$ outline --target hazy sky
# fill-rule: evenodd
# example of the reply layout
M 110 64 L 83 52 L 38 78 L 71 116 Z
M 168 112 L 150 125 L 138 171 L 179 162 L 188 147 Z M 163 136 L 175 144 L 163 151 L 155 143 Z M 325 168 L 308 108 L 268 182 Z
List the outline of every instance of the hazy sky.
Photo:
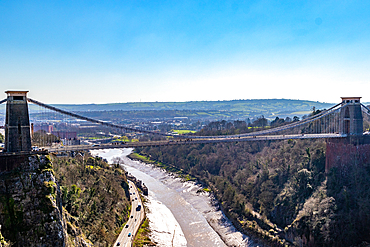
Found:
M 0 0 L 0 84 L 3 91 L 11 89 L 30 90 L 29 97 L 47 103 L 91 103 L 157 101 L 226 100 L 239 99 L 274 98 L 303 99 L 335 103 L 340 101 L 340 96 L 362 96 L 364 101 L 370 101 L 370 1 L 216 1 L 189 0 L 159 1 L 28 1 Z

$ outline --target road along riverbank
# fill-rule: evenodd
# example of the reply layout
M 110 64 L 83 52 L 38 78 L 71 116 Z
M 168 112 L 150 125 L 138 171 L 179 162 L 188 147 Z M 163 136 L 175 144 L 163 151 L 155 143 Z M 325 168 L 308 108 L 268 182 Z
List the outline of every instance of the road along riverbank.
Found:
M 135 236 L 141 225 L 141 224 L 145 217 L 144 209 L 141 207 L 142 203 L 140 196 L 135 184 L 131 181 L 127 181 L 129 182 L 129 186 L 131 206 L 131 210 L 129 219 L 126 223 L 125 227 L 123 228 L 114 245 L 115 246 L 131 246 Z
M 118 150 L 102 150 L 92 151 L 93 155 L 98 155 L 107 159 L 110 163 L 116 158 L 120 158 L 126 170 L 145 183 L 149 190 L 149 201 L 148 205 L 150 212 L 147 216 L 150 221 L 150 225 L 153 234 L 152 239 L 157 242 L 159 246 L 176 246 L 255 246 L 247 236 L 240 233 L 233 226 L 218 207 L 215 199 L 208 192 L 196 193 L 200 190 L 202 190 L 201 186 L 193 182 L 185 182 L 161 169 L 136 161 L 130 159 L 126 156 L 131 153 L 133 149 L 122 149 Z

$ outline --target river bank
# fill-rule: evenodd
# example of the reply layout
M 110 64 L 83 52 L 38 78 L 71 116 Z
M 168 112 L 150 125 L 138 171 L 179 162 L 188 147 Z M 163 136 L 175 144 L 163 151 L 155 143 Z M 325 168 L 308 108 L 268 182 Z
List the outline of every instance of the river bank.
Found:
M 151 165 L 129 159 L 127 155 L 131 153 L 132 149 L 122 149 L 120 150 L 103 150 L 93 151 L 93 155 L 98 155 L 105 158 L 112 163 L 114 159 L 120 158 L 120 163 L 123 163 L 126 170 L 144 182 L 149 189 L 149 201 L 148 206 L 151 212 L 148 216 L 153 234 L 152 240 L 158 242 L 158 246 L 172 246 L 171 243 L 177 243 L 173 246 L 255 246 L 248 236 L 242 234 L 234 228 L 232 224 L 222 212 L 219 208 L 215 199 L 206 191 L 199 193 L 203 188 L 194 182 L 185 182 L 181 179 L 163 170 Z

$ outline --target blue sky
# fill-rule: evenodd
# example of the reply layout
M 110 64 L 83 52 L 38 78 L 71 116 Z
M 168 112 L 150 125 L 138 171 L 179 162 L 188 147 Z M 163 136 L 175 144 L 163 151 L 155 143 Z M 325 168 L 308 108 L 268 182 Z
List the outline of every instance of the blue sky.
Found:
M 338 103 L 341 96 L 362 96 L 364 101 L 370 101 L 370 95 L 365 93 L 370 85 L 370 1 L 180 1 L 0 1 L 0 84 L 3 91 L 11 89 L 30 90 L 29 97 L 48 103 L 92 103 L 158 101 L 226 100 L 239 99 L 276 98 L 302 99 Z

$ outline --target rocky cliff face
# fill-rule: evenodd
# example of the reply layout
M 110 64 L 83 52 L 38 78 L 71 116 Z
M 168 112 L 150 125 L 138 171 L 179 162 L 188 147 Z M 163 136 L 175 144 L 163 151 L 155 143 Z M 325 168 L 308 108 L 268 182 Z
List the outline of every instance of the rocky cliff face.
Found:
M 0 231 L 0 247 L 6 247 L 10 245 L 5 241 L 5 240 Z
M 76 230 L 74 229 L 73 224 L 68 224 L 62 207 L 60 189 L 57 183 L 53 172 L 52 165 L 47 155 L 42 156 L 32 155 L 20 167 L 10 172 L 0 175 L 0 222 L 2 234 L 6 240 L 15 246 L 89 246 L 89 244 L 81 238 Z M 72 235 L 68 238 L 68 232 Z

